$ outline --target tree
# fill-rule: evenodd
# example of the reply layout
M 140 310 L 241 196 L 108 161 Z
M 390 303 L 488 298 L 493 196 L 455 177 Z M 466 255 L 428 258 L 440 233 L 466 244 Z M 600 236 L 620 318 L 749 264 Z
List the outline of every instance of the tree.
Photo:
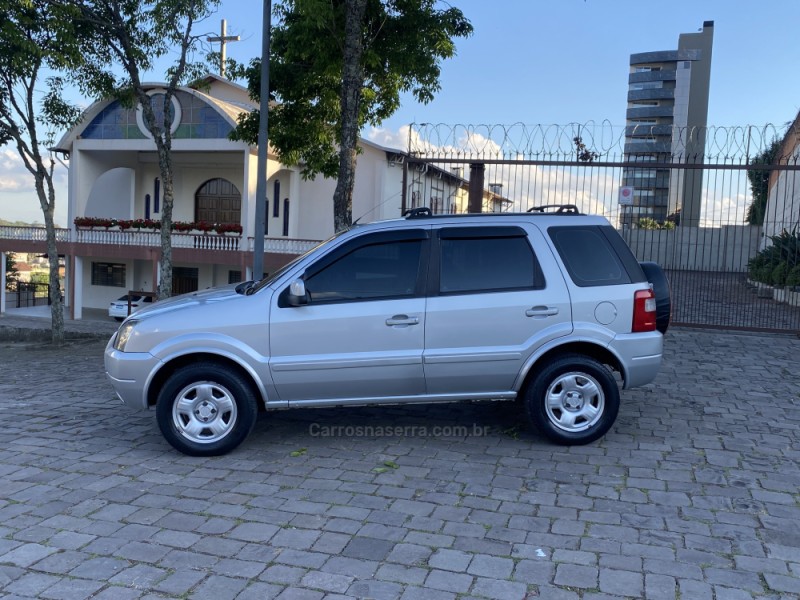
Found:
M 763 225 L 765 217 L 769 191 L 769 180 L 772 169 L 747 170 L 747 176 L 750 182 L 753 200 L 747 211 L 746 222 L 752 225 Z M 774 165 L 782 144 L 776 137 L 764 150 L 752 158 L 749 164 L 754 165 Z
M 48 0 L 5 0 L 0 6 L 0 37 L 3 41 L 3 49 L 0 53 L 0 145 L 10 144 L 14 146 L 26 169 L 34 178 L 34 186 L 45 220 L 49 272 L 52 342 L 60 345 L 64 342 L 64 321 L 59 282 L 59 268 L 54 219 L 56 200 L 53 179 L 55 160 L 47 150 L 54 141 L 56 132 L 71 126 L 78 120 L 80 110 L 62 99 L 63 80 L 60 75 L 81 61 L 80 43 L 71 25 Z
M 338 178 L 333 200 L 334 226 L 339 231 L 349 226 L 352 220 L 352 201 L 359 131 L 367 124 L 378 125 L 398 109 L 402 92 L 411 92 L 417 100 L 427 104 L 440 89 L 439 79 L 442 60 L 455 55 L 454 37 L 468 37 L 474 29 L 460 10 L 452 7 L 436 8 L 437 0 L 283 0 L 276 7 L 277 24 L 273 27 L 270 57 L 270 93 L 275 102 L 270 111 L 270 142 L 285 164 L 303 164 L 303 177 L 312 177 L 317 174 Z M 233 138 L 256 144 L 259 114 L 255 111 L 241 117 Z M 260 59 L 254 59 L 246 71 L 251 97 L 259 99 L 260 77 Z
M 577 160 L 581 162 L 592 162 L 598 158 L 599 158 L 599 154 L 587 148 L 581 137 L 575 137 L 573 140 L 575 146 L 576 156 Z
M 5 254 L 6 270 L 5 285 L 5 289 L 9 289 L 19 281 L 19 272 L 16 266 L 15 253 L 10 252 Z
M 206 65 L 201 62 L 190 62 L 191 56 L 198 48 L 205 33 L 199 35 L 192 33 L 196 23 L 209 16 L 215 10 L 220 0 L 158 0 L 147 2 L 131 0 L 56 0 L 70 10 L 75 22 L 84 27 L 94 40 L 85 66 L 77 72 L 76 82 L 84 91 L 101 98 L 116 97 L 126 106 L 141 106 L 145 126 L 153 138 L 162 182 L 160 279 L 157 293 L 160 300 L 172 294 L 172 259 L 171 230 L 174 199 L 171 124 L 173 114 L 171 110 L 172 100 L 178 86 L 206 74 Z M 141 76 L 154 68 L 157 60 L 165 57 L 170 52 L 178 56 L 168 69 L 164 96 L 151 98 Z M 118 73 L 117 65 L 122 67 L 122 74 Z

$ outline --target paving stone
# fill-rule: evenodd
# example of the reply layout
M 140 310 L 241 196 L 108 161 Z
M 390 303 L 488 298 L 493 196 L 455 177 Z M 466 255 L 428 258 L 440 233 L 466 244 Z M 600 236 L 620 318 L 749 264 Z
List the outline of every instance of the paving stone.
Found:
M 599 586 L 601 591 L 607 593 L 623 596 L 632 596 L 636 597 L 641 596 L 644 590 L 643 577 L 641 573 L 611 569 L 600 569 Z
M 440 569 L 458 572 L 464 572 L 472 559 L 472 555 L 468 553 L 456 550 L 444 549 L 439 549 L 428 559 L 428 564 L 432 567 Z
M 17 594 L 21 596 L 33 597 L 37 597 L 45 590 L 62 580 L 60 577 L 38 573 L 29 573 L 7 584 L 3 584 L 2 589 L 7 593 Z
M 214 575 L 211 575 L 196 587 L 192 594 L 192 598 L 207 600 L 233 600 L 247 585 L 247 581 L 243 579 L 239 579 Z
M 84 579 L 72 578 L 61 580 L 40 593 L 39 597 L 50 600 L 81 600 L 92 597 L 98 591 L 106 585 L 106 583 Z
M 328 592 L 338 592 L 342 593 L 346 592 L 353 582 L 354 578 L 350 576 L 315 571 L 307 573 L 300 582 L 304 587 L 322 590 Z
M 381 565 L 375 576 L 376 579 L 414 585 L 422 585 L 428 573 L 426 569 L 418 567 L 407 567 L 402 565 L 389 563 Z
M 383 561 L 395 545 L 394 543 L 389 541 L 366 537 L 353 537 L 341 553 L 344 557 L 359 558 Z
M 468 573 L 478 576 L 496 578 L 506 578 L 510 577 L 515 563 L 510 559 L 484 555 L 477 555 L 473 557 L 467 570 Z
M 518 598 L 525 598 L 527 587 L 525 584 L 496 579 L 486 578 L 478 578 L 473 587 L 473 593 L 478 596 L 498 600 L 508 600 Z
M 156 583 L 151 587 L 156 591 L 176 596 L 184 596 L 206 577 L 206 573 L 186 569 L 182 569 Z
M 168 571 L 147 565 L 138 564 L 120 572 L 109 579 L 110 583 L 120 586 L 127 586 L 145 590 L 152 588 L 157 582 L 163 579 L 168 575 Z
M 37 562 L 57 552 L 57 549 L 48 547 L 35 543 L 29 543 L 18 546 L 6 553 L 0 556 L 0 563 L 6 563 L 21 567 L 28 567 Z
M 437 570 L 433 569 L 429 574 L 425 582 L 425 587 L 435 589 L 459 593 L 464 593 L 468 591 L 472 584 L 474 578 L 469 575 L 447 571 Z
M 110 579 L 130 566 L 129 562 L 125 560 L 108 557 L 99 557 L 88 560 L 70 572 L 70 576 L 101 581 L 105 581 Z
M 559 564 L 556 568 L 556 574 L 553 582 L 558 585 L 581 588 L 596 588 L 598 584 L 598 569 L 593 567 L 567 564 Z

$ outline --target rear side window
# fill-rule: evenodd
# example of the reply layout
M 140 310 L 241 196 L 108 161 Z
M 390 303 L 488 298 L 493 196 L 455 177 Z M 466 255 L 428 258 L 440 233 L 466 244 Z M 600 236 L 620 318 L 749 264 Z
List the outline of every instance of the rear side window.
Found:
M 479 231 L 490 234 L 486 237 L 456 228 L 440 232 L 440 294 L 492 292 L 525 289 L 537 289 L 543 287 L 543 277 L 531 247 L 523 233 L 508 235 L 497 234 L 496 237 L 484 229 Z
M 585 287 L 626 284 L 640 280 L 641 270 L 631 255 L 632 264 L 620 257 L 609 235 L 618 235 L 611 227 L 593 226 L 581 226 L 577 227 L 550 227 L 548 233 L 556 248 L 572 280 L 577 286 Z M 625 246 L 624 250 L 630 255 L 630 251 Z M 639 272 L 632 268 L 635 264 Z M 611 232 L 603 231 L 610 228 Z

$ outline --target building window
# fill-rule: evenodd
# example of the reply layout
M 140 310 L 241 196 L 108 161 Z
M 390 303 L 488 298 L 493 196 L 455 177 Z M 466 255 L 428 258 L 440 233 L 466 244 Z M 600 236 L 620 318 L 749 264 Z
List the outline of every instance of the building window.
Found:
M 283 212 L 284 210 L 283 219 L 283 236 L 288 238 L 289 232 L 289 199 L 285 198 L 283 202 Z
M 228 270 L 228 284 L 238 283 L 242 281 L 242 272 L 239 270 Z
M 126 265 L 117 263 L 98 263 L 92 262 L 91 285 L 100 286 L 120 287 L 122 288 L 126 287 Z
M 656 81 L 654 82 L 649 82 L 635 83 L 630 85 L 629 89 L 632 90 L 660 89 L 663 88 L 663 81 Z
M 273 196 L 274 200 L 273 207 L 273 218 L 279 218 L 279 212 L 280 208 L 279 204 L 280 192 L 280 181 L 276 179 L 274 182 L 274 192 Z

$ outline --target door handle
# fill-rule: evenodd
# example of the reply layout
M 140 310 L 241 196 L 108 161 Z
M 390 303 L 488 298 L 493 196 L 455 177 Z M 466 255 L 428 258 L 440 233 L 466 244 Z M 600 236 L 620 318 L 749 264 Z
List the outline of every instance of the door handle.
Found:
M 558 307 L 539 306 L 535 306 L 525 311 L 526 316 L 531 317 L 545 317 L 557 315 L 559 311 Z
M 408 317 L 407 315 L 399 314 L 401 315 L 396 315 L 386 320 L 386 325 L 391 327 L 396 326 L 404 326 L 415 325 L 419 324 L 419 317 Z

